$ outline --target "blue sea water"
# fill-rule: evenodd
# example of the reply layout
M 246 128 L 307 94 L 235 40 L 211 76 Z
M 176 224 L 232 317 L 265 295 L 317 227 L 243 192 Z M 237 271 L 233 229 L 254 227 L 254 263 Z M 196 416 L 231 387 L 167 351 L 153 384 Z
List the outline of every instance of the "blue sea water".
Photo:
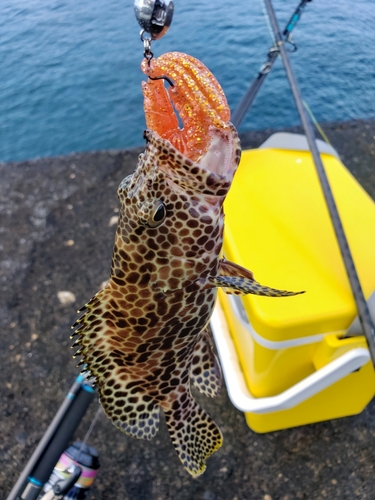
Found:
M 143 53 L 133 9 L 133 0 L 0 0 L 0 162 L 66 154 L 70 152 L 132 147 L 143 143 L 142 133 L 145 126 L 140 82 L 144 77 L 139 68 Z M 323 0 L 313 0 L 307 6 L 293 36 L 300 49 L 290 57 L 304 98 L 320 122 L 375 117 L 375 66 L 373 52 L 375 44 L 375 0 L 342 0 L 338 2 Z M 222 85 L 233 111 L 263 63 L 272 41 L 260 0 L 229 2 L 222 0 L 174 0 L 175 12 L 172 25 L 166 37 L 152 44 L 155 56 L 170 50 L 184 51 L 202 60 L 213 72 Z M 241 128 L 245 130 L 296 125 L 299 119 L 279 60 Z M 299 0 L 273 0 L 280 25 L 283 29 Z

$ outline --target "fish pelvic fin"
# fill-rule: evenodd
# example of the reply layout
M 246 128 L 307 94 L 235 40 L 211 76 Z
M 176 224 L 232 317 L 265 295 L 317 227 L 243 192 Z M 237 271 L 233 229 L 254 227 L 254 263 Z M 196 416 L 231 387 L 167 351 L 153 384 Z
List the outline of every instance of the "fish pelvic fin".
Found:
M 214 397 L 219 393 L 222 383 L 222 374 L 220 365 L 216 355 L 213 353 L 213 344 L 207 330 L 203 330 L 194 349 L 190 375 L 190 379 L 194 386 L 198 388 L 199 391 L 209 397 Z
M 304 291 L 292 292 L 294 291 L 281 290 L 265 286 L 254 280 L 239 277 L 227 276 L 216 276 L 207 278 L 211 285 L 223 288 L 226 293 L 239 295 L 252 294 L 260 296 L 277 297 L 293 296 L 305 293 Z
M 172 442 L 179 457 L 183 465 L 190 474 L 194 477 L 201 475 L 206 469 L 206 459 L 221 447 L 223 439 L 220 429 L 207 413 L 203 410 L 189 394 L 188 403 L 184 402 L 175 409 L 164 411 L 168 428 Z M 178 404 L 176 400 L 174 406 Z

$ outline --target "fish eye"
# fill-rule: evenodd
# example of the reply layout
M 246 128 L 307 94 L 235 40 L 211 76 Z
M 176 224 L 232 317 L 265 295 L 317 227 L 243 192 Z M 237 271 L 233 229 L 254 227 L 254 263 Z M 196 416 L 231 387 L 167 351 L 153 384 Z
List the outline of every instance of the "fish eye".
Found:
M 148 223 L 149 227 L 154 228 L 158 227 L 165 219 L 166 215 L 166 209 L 165 205 L 161 202 L 157 202 L 154 207 L 153 213 L 152 214 L 149 219 Z

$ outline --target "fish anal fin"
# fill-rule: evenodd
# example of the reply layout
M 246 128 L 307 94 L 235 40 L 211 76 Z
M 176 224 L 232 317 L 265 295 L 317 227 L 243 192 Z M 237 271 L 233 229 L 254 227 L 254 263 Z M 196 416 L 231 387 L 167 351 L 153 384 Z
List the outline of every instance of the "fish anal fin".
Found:
M 226 293 L 233 293 L 239 295 L 252 294 L 260 296 L 277 297 L 293 296 L 305 293 L 304 291 L 294 292 L 285 290 L 281 290 L 262 285 L 253 279 L 248 279 L 239 277 L 225 276 L 210 276 L 208 279 L 212 286 L 220 287 L 224 289 Z
M 221 432 L 217 425 L 205 411 L 197 404 L 190 394 L 189 404 L 184 403 L 184 409 L 180 408 L 176 410 L 165 411 L 166 421 L 172 442 L 179 457 L 186 470 L 194 477 L 201 475 L 206 470 L 206 459 L 221 447 L 223 441 Z
M 219 393 L 222 383 L 222 375 L 220 365 L 218 359 L 213 351 L 213 347 L 211 339 L 207 330 L 204 330 L 201 335 L 194 349 L 190 374 L 190 378 L 195 387 L 197 387 L 199 391 L 209 397 L 214 397 Z

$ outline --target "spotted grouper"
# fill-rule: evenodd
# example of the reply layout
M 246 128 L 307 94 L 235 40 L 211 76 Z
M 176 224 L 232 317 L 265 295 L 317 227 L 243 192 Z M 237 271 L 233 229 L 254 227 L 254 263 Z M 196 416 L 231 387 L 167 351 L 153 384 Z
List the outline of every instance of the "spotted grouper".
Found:
M 143 85 L 147 128 L 145 132 L 146 150 L 140 155 L 136 171 L 121 182 L 118 191 L 121 208 L 115 242 L 109 283 L 83 307 L 84 315 L 74 324 L 81 361 L 94 376 L 99 390 L 101 403 L 107 415 L 120 430 L 136 438 L 151 439 L 158 432 L 160 408 L 164 413 L 172 442 L 183 465 L 192 476 L 200 475 L 206 468 L 205 460 L 222 445 L 222 434 L 213 420 L 193 399 L 190 388 L 192 384 L 207 396 L 215 396 L 221 387 L 221 372 L 207 328 L 214 305 L 218 286 L 231 293 L 249 293 L 271 296 L 287 296 L 295 293 L 265 287 L 255 281 L 251 272 L 221 257 L 224 223 L 223 205 L 240 158 L 240 142 L 234 126 L 229 122 L 230 112 L 222 89 L 212 74 L 202 63 L 190 56 L 174 52 L 143 63 L 141 68 L 150 78 Z M 176 112 L 184 124 L 181 129 Z M 172 84 L 166 89 L 165 79 Z

